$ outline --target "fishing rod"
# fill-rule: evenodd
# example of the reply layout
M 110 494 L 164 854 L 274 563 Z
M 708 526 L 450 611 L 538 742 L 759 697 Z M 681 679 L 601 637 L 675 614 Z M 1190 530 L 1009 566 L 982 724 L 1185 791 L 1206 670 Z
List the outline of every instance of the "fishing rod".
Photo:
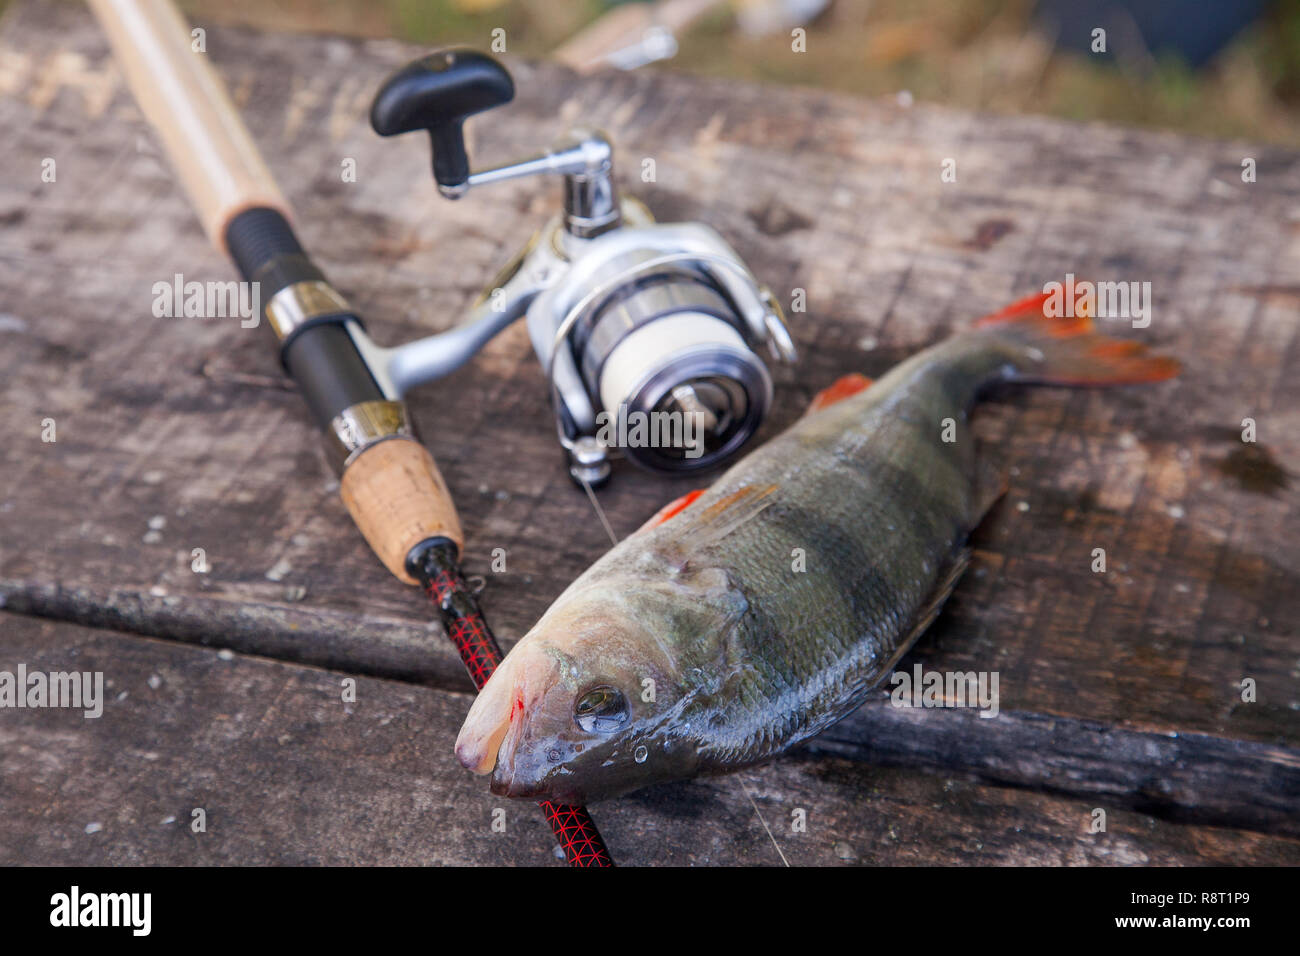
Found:
M 476 686 L 481 688 L 503 656 L 459 568 L 464 536 L 448 489 L 430 453 L 420 441 L 401 396 L 386 373 L 367 360 L 360 318 L 303 250 L 291 226 L 292 213 L 207 58 L 192 49 L 190 30 L 170 0 L 90 0 L 139 105 L 157 132 L 212 244 L 231 257 L 245 281 L 259 284 L 267 323 L 275 334 L 282 364 L 299 388 L 324 436 L 328 456 L 339 474 L 341 498 L 359 530 L 384 566 L 402 583 L 421 586 L 437 606 L 443 622 Z M 540 802 L 570 865 L 611 866 L 613 862 L 585 808 Z

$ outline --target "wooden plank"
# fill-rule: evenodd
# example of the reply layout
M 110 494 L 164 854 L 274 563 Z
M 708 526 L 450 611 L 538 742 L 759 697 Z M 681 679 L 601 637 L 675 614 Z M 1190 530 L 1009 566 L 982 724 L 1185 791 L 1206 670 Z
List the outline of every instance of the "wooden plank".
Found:
M 1054 719 L 1078 742 L 1094 725 L 1131 735 L 1182 735 L 1183 760 L 1208 760 L 1223 749 L 1201 738 L 1241 741 L 1256 776 L 1293 761 L 1300 737 L 1295 661 L 1300 614 L 1300 528 L 1292 478 L 1300 469 L 1300 382 L 1295 378 L 1300 164 L 1294 151 L 1020 117 L 978 116 L 932 107 L 654 74 L 615 75 L 588 83 L 555 66 L 512 61 L 521 95 L 508 109 L 470 124 L 479 162 L 528 152 L 574 121 L 604 126 L 617 141 L 624 182 L 663 219 L 703 218 L 719 229 L 784 300 L 805 289 L 810 311 L 792 316 L 802 365 L 780 376 L 768 437 L 799 414 L 811 393 L 849 370 L 874 374 L 978 314 L 1066 273 L 1153 282 L 1155 317 L 1142 335 L 1185 362 L 1184 377 L 1161 388 L 1102 394 L 1035 391 L 1002 396 L 978 415 L 978 431 L 1010 474 L 1010 493 L 975 535 L 977 562 L 911 660 L 944 671 L 998 670 L 1004 713 Z M 418 594 L 395 585 L 348 525 L 301 402 L 283 384 L 263 331 L 230 320 L 154 319 L 152 283 L 232 275 L 206 243 L 85 12 L 74 5 L 15 3 L 0 25 L 0 224 L 0 279 L 8 293 L 0 326 L 0 434 L 7 436 L 0 482 L 0 595 L 9 608 L 456 689 L 467 686 Z M 386 73 L 418 51 L 394 43 L 266 35 L 211 28 L 207 44 L 300 217 L 305 240 L 386 344 L 448 326 L 556 201 L 550 187 L 507 183 L 451 205 L 434 198 L 424 144 L 375 138 L 363 119 L 369 96 Z M 518 637 L 607 543 L 582 494 L 565 479 L 550 428 L 541 375 L 519 327 L 498 338 L 467 370 L 415 394 L 411 406 L 464 514 L 471 570 L 487 576 L 487 611 L 506 641 Z M 965 752 L 965 721 L 935 719 L 934 736 L 899 733 L 899 715 L 867 708 L 849 725 L 865 744 L 841 752 L 911 756 L 1029 786 L 1050 786 L 1043 769 L 1008 760 L 1025 733 L 1017 719 L 981 721 L 983 755 Z M 691 486 L 622 469 L 601 499 L 621 534 Z M 1165 757 L 1137 747 L 1123 779 L 1101 782 L 1122 800 L 1172 780 Z M 1188 805 L 1216 806 L 1212 777 L 1160 807 L 1177 818 Z M 1259 443 L 1240 442 L 1242 418 L 1257 420 Z M 1244 156 L 1257 160 L 1259 182 L 1240 182 Z M 507 550 L 507 573 L 488 570 L 494 547 Z M 1107 549 L 1107 574 L 1089 571 L 1095 547 Z M 957 183 L 940 182 L 940 162 L 957 159 Z M 205 548 L 210 573 L 191 571 L 193 548 Z M 657 182 L 638 181 L 643 158 L 655 159 Z M 1270 797 L 1245 816 L 1267 827 Z M 358 182 L 341 182 L 341 162 L 356 159 Z M 1242 702 L 1242 679 L 1256 681 L 1258 702 Z M 58 442 L 40 441 L 45 418 L 56 420 Z M 57 182 L 41 182 L 45 158 L 57 160 Z
M 355 704 L 342 702 L 342 675 L 313 668 L 0 613 L 0 670 L 103 672 L 108 702 L 97 720 L 69 710 L 0 709 L 0 864 L 557 864 L 552 838 L 534 805 L 494 797 L 451 756 L 452 741 L 470 697 L 364 677 L 357 679 Z M 621 864 L 780 865 L 781 859 L 750 802 L 751 797 L 791 865 L 1030 863 L 1298 863 L 1300 842 L 1248 832 L 1171 824 L 1105 804 L 1001 789 L 957 778 L 803 756 L 722 778 L 660 787 L 596 806 L 593 812 Z M 1093 808 L 1107 809 L 1106 832 L 1089 833 Z M 194 808 L 205 810 L 206 832 L 193 832 Z M 807 831 L 791 832 L 797 810 L 805 811 Z M 493 812 L 500 808 L 506 831 L 492 831 Z
M 884 692 L 849 717 L 820 735 L 807 748 L 813 753 L 833 754 L 880 765 L 934 768 L 942 772 L 964 771 L 993 782 L 1099 799 L 1165 819 L 1246 828 L 1300 838 L 1300 755 L 1286 747 L 1208 735 L 1138 732 L 1107 724 L 1061 719 L 1042 714 L 1000 713 L 996 720 L 981 718 L 977 711 L 952 709 L 924 710 L 891 707 Z
M 653 47 L 664 41 L 654 36 L 654 31 L 665 31 L 674 44 L 678 35 L 721 4 L 722 0 L 656 0 L 652 3 L 615 7 L 568 39 L 551 53 L 551 59 L 581 73 L 590 73 L 609 67 L 611 57 L 635 47 L 642 47 L 649 42 Z M 644 51 L 648 62 L 663 55 L 657 49 Z

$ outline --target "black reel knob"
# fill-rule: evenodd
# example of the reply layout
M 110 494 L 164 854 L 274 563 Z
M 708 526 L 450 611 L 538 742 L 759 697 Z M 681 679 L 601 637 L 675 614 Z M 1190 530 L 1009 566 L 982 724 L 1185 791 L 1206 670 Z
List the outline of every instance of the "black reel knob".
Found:
M 391 76 L 375 95 L 370 116 L 373 129 L 381 136 L 390 136 L 422 129 L 429 131 L 433 153 L 433 175 L 444 194 L 457 195 L 465 188 L 470 172 L 462 131 L 463 121 L 469 116 L 509 102 L 514 96 L 514 84 L 506 68 L 493 57 L 471 49 L 451 49 L 431 54 L 414 61 Z

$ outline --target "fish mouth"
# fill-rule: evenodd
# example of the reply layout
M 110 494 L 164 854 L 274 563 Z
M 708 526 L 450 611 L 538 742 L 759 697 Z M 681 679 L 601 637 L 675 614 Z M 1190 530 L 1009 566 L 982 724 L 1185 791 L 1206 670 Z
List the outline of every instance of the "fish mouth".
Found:
M 559 679 L 559 664 L 544 654 L 530 653 L 518 646 L 493 673 L 472 705 L 456 741 L 455 752 L 461 765 L 479 775 L 493 774 L 492 791 L 498 792 L 498 779 L 509 779 L 511 788 L 522 790 L 526 783 L 514 784 L 516 757 L 529 716 Z
M 539 798 L 551 796 L 544 782 L 521 780 L 514 774 L 512 766 L 502 774 L 505 764 L 499 764 L 497 769 L 492 778 L 489 789 L 495 795 L 513 798 Z

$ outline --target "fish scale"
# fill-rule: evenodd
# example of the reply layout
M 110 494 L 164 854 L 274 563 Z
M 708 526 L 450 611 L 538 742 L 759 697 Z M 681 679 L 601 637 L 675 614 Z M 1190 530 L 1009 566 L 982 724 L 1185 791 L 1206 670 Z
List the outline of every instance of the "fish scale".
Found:
M 1095 385 L 1156 381 L 1176 374 L 1176 363 L 1096 334 L 1086 320 L 1047 317 L 1044 298 L 1034 296 L 910 358 L 864 390 L 846 379 L 814 400 L 814 411 L 731 468 L 706 493 L 668 506 L 644 528 L 617 545 L 570 586 L 511 652 L 474 703 L 456 744 L 464 765 L 491 775 L 493 792 L 586 802 L 661 781 L 735 769 L 772 756 L 815 734 L 855 709 L 934 618 L 966 564 L 965 538 L 1001 490 L 981 475 L 966 415 L 983 388 L 1002 381 Z M 599 722 L 580 720 L 591 706 L 599 709 Z
M 744 672 L 745 691 L 736 698 L 746 706 L 729 709 L 728 727 L 746 731 L 742 744 L 727 743 L 706 753 L 704 769 L 757 760 L 823 729 L 861 701 L 858 695 L 876 683 L 906 635 L 916 611 L 933 591 L 943 563 L 961 541 L 960 525 L 969 512 L 969 479 L 949 462 L 953 446 L 922 439 L 922 415 L 880 423 L 881 417 L 898 413 L 869 392 L 821 415 L 841 417 L 863 432 L 893 427 L 899 447 L 913 450 L 913 467 L 908 473 L 864 454 L 813 458 L 814 465 L 790 464 L 788 442 L 777 439 L 720 483 L 715 493 L 719 500 L 738 487 L 776 484 L 778 500 L 708 550 L 705 560 L 727 561 L 734 585 L 754 609 L 734 634 L 750 664 Z M 936 378 L 922 375 L 908 382 L 906 400 L 925 410 L 936 436 L 943 418 L 953 413 Z M 866 502 L 858 507 L 831 504 L 821 529 L 810 528 L 795 536 L 787 525 L 784 498 L 798 503 L 800 516 L 819 500 Z M 882 551 L 878 560 L 862 561 L 863 549 L 844 544 L 884 540 L 892 524 L 901 547 Z M 663 526 L 674 547 L 688 548 L 700 529 L 683 514 L 677 527 Z M 809 571 L 791 571 L 791 548 L 806 547 Z M 825 434 L 852 435 L 829 419 Z M 718 705 L 707 697 L 696 704 L 700 713 Z M 916 481 L 912 489 L 903 488 L 898 480 L 906 474 Z M 693 507 L 707 510 L 710 495 L 703 497 Z M 934 535 L 936 525 L 951 529 L 946 536 Z

